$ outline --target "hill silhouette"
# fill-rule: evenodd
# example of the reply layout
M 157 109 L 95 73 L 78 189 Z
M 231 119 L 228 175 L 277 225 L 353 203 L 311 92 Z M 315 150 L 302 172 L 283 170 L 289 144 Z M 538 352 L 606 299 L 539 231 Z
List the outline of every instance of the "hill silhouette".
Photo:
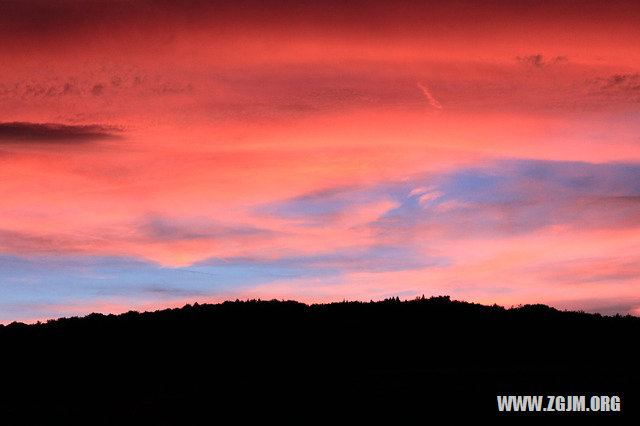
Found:
M 496 395 L 620 395 L 621 413 L 547 413 L 544 417 L 636 415 L 640 374 L 636 344 L 640 331 L 640 318 L 559 311 L 544 305 L 526 305 L 508 309 L 450 300 L 448 295 L 404 301 L 394 298 L 378 302 L 349 302 L 309 305 L 291 301 L 239 301 L 216 304 L 198 304 L 146 313 L 130 312 L 119 315 L 92 314 L 82 318 L 65 318 L 29 325 L 14 323 L 0 327 L 1 360 L 5 371 L 1 393 L 0 412 L 29 424 L 52 419 L 69 421 L 83 419 L 89 424 L 118 424 L 143 421 L 158 424 L 184 424 L 202 417 L 210 419 L 231 415 L 237 418 L 333 418 L 396 417 L 418 413 L 512 418 L 526 413 L 497 413 Z

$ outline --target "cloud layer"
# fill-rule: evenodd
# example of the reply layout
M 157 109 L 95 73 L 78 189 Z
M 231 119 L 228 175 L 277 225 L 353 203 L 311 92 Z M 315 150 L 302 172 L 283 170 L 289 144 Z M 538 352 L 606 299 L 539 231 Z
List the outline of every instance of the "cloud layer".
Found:
M 49 123 L 10 122 L 8 123 L 0 123 L 0 144 L 21 143 L 37 143 L 52 144 L 77 143 L 117 138 L 119 129 L 115 127 L 96 125 L 69 125 Z
M 166 305 L 238 297 L 286 297 L 315 301 L 440 294 L 487 303 L 536 303 L 606 312 L 638 312 L 639 179 L 640 149 L 640 53 L 630 41 L 640 39 L 638 2 L 513 1 L 387 2 L 233 2 L 141 0 L 59 1 L 0 2 L 0 255 L 0 300 L 3 321 Z

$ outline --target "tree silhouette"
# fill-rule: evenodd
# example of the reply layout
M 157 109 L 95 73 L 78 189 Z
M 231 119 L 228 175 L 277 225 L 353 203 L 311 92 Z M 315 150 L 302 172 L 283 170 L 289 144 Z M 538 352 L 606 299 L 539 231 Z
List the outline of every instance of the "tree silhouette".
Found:
M 379 302 L 348 302 L 308 305 L 292 301 L 239 300 L 217 304 L 198 304 L 144 313 L 132 311 L 119 315 L 94 314 L 27 325 L 15 322 L 0 328 L 0 361 L 5 368 L 0 399 L 0 411 L 5 419 L 18 414 L 27 424 L 52 423 L 72 414 L 107 424 L 148 420 L 161 424 L 183 424 L 198 416 L 210 418 L 232 411 L 236 413 L 314 413 L 331 417 L 337 413 L 393 415 L 396 423 L 407 407 L 453 416 L 471 413 L 476 417 L 495 414 L 495 396 L 514 394 L 621 394 L 625 414 L 633 413 L 640 373 L 633 344 L 640 332 L 640 318 L 559 311 L 544 305 L 524 305 L 509 309 L 451 300 L 449 296 L 421 297 L 406 301 L 394 296 Z

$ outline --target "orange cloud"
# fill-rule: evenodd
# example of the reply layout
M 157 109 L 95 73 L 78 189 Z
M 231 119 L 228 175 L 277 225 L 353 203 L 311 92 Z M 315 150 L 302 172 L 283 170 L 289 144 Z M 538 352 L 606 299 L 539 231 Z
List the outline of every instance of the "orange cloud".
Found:
M 345 271 L 344 277 L 323 278 L 314 288 L 293 280 L 255 289 L 259 292 L 314 298 L 378 297 L 398 291 L 423 292 L 425 288 L 482 301 L 536 300 L 563 303 L 606 293 L 591 279 L 609 283 L 619 297 L 632 297 L 636 262 L 625 255 L 613 260 L 605 251 L 635 249 L 635 193 L 608 194 L 606 185 L 584 194 L 567 183 L 541 183 L 533 177 L 498 176 L 516 182 L 524 202 L 475 202 L 437 188 L 435 179 L 510 159 L 596 164 L 640 162 L 638 118 L 640 52 L 629 40 L 638 40 L 640 8 L 629 2 L 581 5 L 565 0 L 543 5 L 506 1 L 447 3 L 330 2 L 332 6 L 278 4 L 270 8 L 251 0 L 242 7 L 221 2 L 65 2 L 54 7 L 43 1 L 1 2 L 0 8 L 0 200 L 0 254 L 23 256 L 116 256 L 144 258 L 166 267 L 193 265 L 211 258 L 285 259 L 390 245 L 417 244 L 427 257 L 436 254 L 452 262 L 415 271 Z M 401 194 L 337 200 L 335 209 L 305 206 L 299 216 L 274 214 L 266 208 L 337 188 L 377 188 L 395 182 L 418 182 Z M 422 208 L 411 217 L 393 217 L 415 198 Z M 544 203 L 561 188 L 568 202 Z M 582 277 L 579 290 L 563 282 L 571 275 Z M 609 178 L 600 174 L 574 177 L 578 181 Z M 500 280 L 510 283 L 502 293 L 492 286 Z

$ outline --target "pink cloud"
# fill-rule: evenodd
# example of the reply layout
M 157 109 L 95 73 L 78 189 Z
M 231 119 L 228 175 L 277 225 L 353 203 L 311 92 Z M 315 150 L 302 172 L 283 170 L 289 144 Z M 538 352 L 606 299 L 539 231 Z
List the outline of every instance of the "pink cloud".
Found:
M 39 255 L 128 256 L 146 259 L 171 267 L 190 265 L 211 258 L 243 257 L 277 259 L 403 242 L 421 246 L 426 257 L 438 253 L 452 264 L 408 272 L 353 273 L 306 288 L 302 281 L 288 281 L 255 290 L 310 298 L 379 297 L 397 291 L 448 291 L 480 301 L 540 300 L 560 303 L 571 296 L 600 297 L 607 282 L 620 298 L 633 296 L 634 258 L 609 259 L 610 253 L 636 249 L 636 199 L 629 195 L 563 193 L 566 199 L 549 205 L 549 197 L 563 188 L 532 179 L 518 179 L 516 195 L 528 195 L 522 203 L 475 202 L 451 196 L 427 179 L 398 198 L 382 197 L 353 201 L 311 223 L 308 217 L 285 217 L 266 213 L 260 208 L 336 187 L 369 187 L 480 168 L 502 158 L 598 164 L 640 161 L 637 105 L 640 52 L 629 40 L 638 40 L 637 7 L 590 4 L 576 10 L 563 1 L 538 8 L 500 1 L 490 9 L 471 3 L 461 11 L 447 4 L 388 9 L 382 2 L 367 3 L 367 14 L 357 5 L 339 5 L 340 14 L 327 13 L 328 8 L 307 4 L 283 21 L 283 10 L 207 6 L 201 2 L 138 8 L 139 2 L 67 2 L 54 8 L 42 1 L 0 4 L 0 111 L 2 132 L 0 152 L 0 254 L 26 256 Z M 414 197 L 421 203 L 420 220 L 402 222 L 389 216 Z M 164 222 L 150 233 L 149 217 L 163 218 Z M 583 281 L 578 289 L 563 282 L 573 275 Z M 59 136 L 79 140 L 84 143 L 61 143 Z M 496 290 L 496 282 L 504 282 L 510 292 Z

